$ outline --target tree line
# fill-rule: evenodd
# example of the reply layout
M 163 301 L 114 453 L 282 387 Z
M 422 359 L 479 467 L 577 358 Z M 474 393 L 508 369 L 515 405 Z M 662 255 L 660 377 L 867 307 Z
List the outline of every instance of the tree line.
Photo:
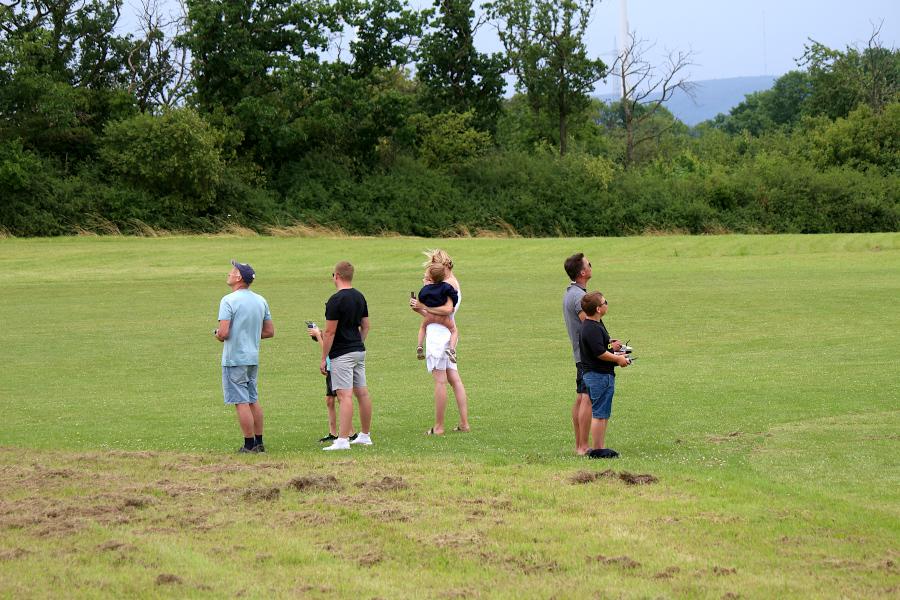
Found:
M 651 231 L 714 232 L 849 232 L 897 230 L 900 223 L 900 53 L 881 44 L 877 29 L 865 46 L 836 50 L 810 40 L 796 70 L 779 77 L 771 90 L 750 95 L 729 113 L 689 129 L 663 106 L 675 88 L 689 91 L 690 54 L 677 53 L 658 66 L 646 59 L 646 44 L 632 33 L 624 52 L 609 65 L 588 53 L 584 40 L 594 0 L 497 0 L 476 7 L 471 0 L 437 0 L 427 10 L 414 10 L 403 0 L 185 0 L 182 13 L 169 16 L 152 0 L 143 0 L 132 32 L 123 31 L 123 0 L 17 0 L 0 7 L 0 233 L 21 236 L 60 235 L 81 232 L 217 231 L 236 226 L 261 230 L 298 224 L 336 228 L 359 234 L 463 235 L 483 231 L 534 235 L 625 235 Z M 607 103 L 590 96 L 597 82 L 617 77 L 624 99 Z M 487 54 L 476 47 L 475 36 L 482 27 L 496 27 L 503 51 Z

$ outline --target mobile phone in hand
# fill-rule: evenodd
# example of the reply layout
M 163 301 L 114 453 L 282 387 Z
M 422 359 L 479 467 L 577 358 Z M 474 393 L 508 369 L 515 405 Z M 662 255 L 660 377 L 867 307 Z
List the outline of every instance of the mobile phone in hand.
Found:
M 308 329 L 311 329 L 317 327 L 316 323 L 312 321 L 305 321 Z M 318 340 L 317 336 L 312 335 L 311 338 L 312 341 L 317 342 Z

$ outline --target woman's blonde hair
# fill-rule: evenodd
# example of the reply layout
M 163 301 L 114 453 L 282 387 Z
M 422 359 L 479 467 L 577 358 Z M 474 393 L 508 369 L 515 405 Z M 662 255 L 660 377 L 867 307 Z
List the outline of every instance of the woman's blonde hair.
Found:
M 433 263 L 437 263 L 442 265 L 451 271 L 453 268 L 453 261 L 447 252 L 441 249 L 432 249 L 424 252 L 424 253 L 428 259 L 422 266 L 427 266 Z

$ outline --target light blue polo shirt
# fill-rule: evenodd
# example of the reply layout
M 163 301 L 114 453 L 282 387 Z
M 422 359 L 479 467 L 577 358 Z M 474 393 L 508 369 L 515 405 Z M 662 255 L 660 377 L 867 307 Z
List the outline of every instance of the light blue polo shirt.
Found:
M 245 288 L 233 292 L 223 297 L 219 306 L 218 320 L 226 320 L 230 321 L 229 337 L 225 340 L 222 357 L 222 366 L 259 365 L 259 349 L 263 322 L 271 319 L 270 311 L 265 298 Z

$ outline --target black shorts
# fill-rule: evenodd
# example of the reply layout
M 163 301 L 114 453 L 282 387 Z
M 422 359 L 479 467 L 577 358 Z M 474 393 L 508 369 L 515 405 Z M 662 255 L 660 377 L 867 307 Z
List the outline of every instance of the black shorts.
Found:
M 337 396 L 336 392 L 332 389 L 331 374 L 329 370 L 326 375 L 326 390 L 325 395 L 331 397 L 335 397 Z
M 584 372 L 582 363 L 578 362 L 576 365 L 576 394 L 588 394 L 588 389 L 583 379 Z

